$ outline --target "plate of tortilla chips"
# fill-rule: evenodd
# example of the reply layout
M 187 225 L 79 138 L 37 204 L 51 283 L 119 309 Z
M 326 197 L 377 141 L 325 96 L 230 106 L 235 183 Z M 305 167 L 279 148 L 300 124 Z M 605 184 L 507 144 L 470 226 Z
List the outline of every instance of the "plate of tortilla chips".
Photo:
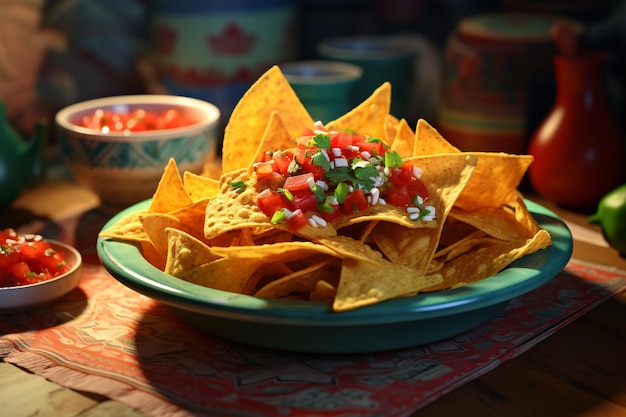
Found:
M 566 266 L 572 251 L 572 236 L 562 220 L 545 208 L 524 198 L 517 188 L 532 160 L 532 156 L 481 152 L 460 152 L 423 119 L 412 129 L 406 121 L 390 115 L 391 86 L 386 82 L 359 106 L 337 119 L 326 123 L 312 120 L 278 68 L 274 66 L 256 81 L 234 109 L 225 130 L 221 164 L 201 175 L 179 171 L 174 160 L 169 162 L 151 199 L 128 208 L 111 219 L 100 232 L 97 249 L 104 267 L 122 283 L 173 308 L 185 320 L 216 335 L 239 342 L 277 349 L 325 353 L 381 351 L 419 345 L 451 337 L 488 320 L 511 300 L 548 282 Z

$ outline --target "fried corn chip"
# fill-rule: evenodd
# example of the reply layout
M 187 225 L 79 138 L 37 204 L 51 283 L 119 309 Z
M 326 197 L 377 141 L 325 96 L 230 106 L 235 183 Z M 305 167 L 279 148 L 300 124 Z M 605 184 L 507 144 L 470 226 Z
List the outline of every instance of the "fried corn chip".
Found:
M 233 110 L 224 133 L 222 157 L 222 167 L 224 173 L 249 166 L 256 154 L 271 115 L 275 110 L 279 113 L 281 119 L 288 131 L 290 137 L 295 138 L 301 135 L 306 128 L 312 128 L 315 123 L 280 70 L 278 66 L 273 66 L 256 81 L 243 96 Z
M 196 174 L 186 170 L 183 175 L 183 187 L 193 202 L 213 197 L 217 194 L 219 186 L 219 181 L 216 179 Z
M 174 159 L 170 158 L 154 194 L 148 210 L 149 212 L 166 213 L 192 203 L 192 199 L 184 188 L 182 177 L 179 171 L 176 163 Z
M 358 106 L 339 118 L 326 124 L 327 131 L 337 130 L 338 131 L 348 129 L 377 138 L 386 138 L 388 117 L 391 104 L 391 87 L 390 83 L 384 83 L 368 98 Z

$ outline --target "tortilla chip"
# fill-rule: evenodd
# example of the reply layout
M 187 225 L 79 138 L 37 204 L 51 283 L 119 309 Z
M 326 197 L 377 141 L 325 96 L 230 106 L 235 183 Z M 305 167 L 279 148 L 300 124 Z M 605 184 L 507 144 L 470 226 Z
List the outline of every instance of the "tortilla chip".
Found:
M 327 260 L 317 263 L 287 275 L 281 278 L 274 280 L 261 288 L 253 295 L 263 298 L 280 298 L 288 296 L 293 293 L 310 293 L 316 290 L 317 283 L 321 280 L 332 280 L 336 275 L 336 271 L 326 268 L 331 264 L 337 260 L 328 258 Z
M 457 153 L 461 151 L 458 148 L 449 143 L 446 139 L 441 136 L 438 131 L 423 119 L 419 119 L 417 123 L 415 135 L 415 146 L 412 155 L 417 156 L 445 153 Z
M 399 297 L 414 295 L 424 288 L 431 287 L 438 284 L 442 280 L 440 276 L 434 275 L 427 276 L 414 268 L 394 264 L 382 259 L 377 262 L 352 259 L 343 259 L 342 268 L 336 295 L 333 304 L 333 311 L 347 311 Z M 385 275 L 388 279 L 381 279 L 381 274 Z
M 192 203 L 192 199 L 184 188 L 182 177 L 179 171 L 176 163 L 174 159 L 170 158 L 163 173 L 148 209 L 149 212 L 166 213 L 187 205 Z
M 515 155 L 503 153 L 471 152 L 465 154 L 474 155 L 479 159 L 471 179 L 455 203 L 457 207 L 470 211 L 474 211 L 487 207 L 500 207 L 514 200 L 519 185 L 533 159 L 532 155 Z
M 403 228 L 400 223 L 391 224 L 384 218 L 379 218 L 380 222 L 373 230 L 371 236 L 373 240 L 387 258 L 396 264 L 414 267 L 424 274 L 428 269 L 428 265 L 438 246 L 441 233 L 449 213 L 458 197 L 471 179 L 472 174 L 475 169 L 476 159 L 464 154 L 433 155 L 411 158 L 410 161 L 423 170 L 422 179 L 429 192 L 429 197 L 426 203 L 436 207 L 436 228 Z
M 268 217 L 262 212 L 256 203 L 257 193 L 254 188 L 255 182 L 244 169 L 224 174 L 220 180 L 220 190 L 217 196 L 209 201 L 207 205 L 204 227 L 204 235 L 206 239 L 213 239 L 222 234 L 227 232 L 244 228 L 271 227 Z M 238 182 L 246 184 L 245 189 L 236 189 L 231 185 Z
M 262 138 L 261 142 L 260 142 L 255 154 L 250 162 L 248 172 L 252 174 L 252 164 L 263 160 L 264 154 L 269 151 L 290 149 L 295 146 L 295 137 L 290 136 L 289 132 L 282 120 L 279 112 L 274 110 L 271 114 Z
M 305 129 L 313 127 L 314 121 L 309 114 L 282 73 L 278 66 L 273 66 L 266 72 L 247 90 L 232 112 L 224 133 L 222 157 L 222 165 L 224 173 L 248 166 L 255 156 L 271 115 L 274 111 L 278 112 L 292 139 L 301 135 Z
M 550 245 L 552 239 L 546 230 L 540 230 L 530 239 L 519 241 L 497 241 L 491 240 L 479 245 L 463 255 L 456 257 L 446 264 L 436 273 L 442 276 L 442 282 L 423 289 L 423 291 L 436 291 L 468 284 L 484 278 L 493 276 L 505 267 L 521 257 L 535 252 Z
M 168 253 L 168 235 L 165 229 L 176 229 L 180 230 L 183 226 L 177 218 L 171 215 L 162 213 L 145 213 L 139 217 L 139 218 L 144 230 L 149 237 L 152 244 L 158 253 L 164 257 L 166 257 Z
M 396 135 L 390 147 L 392 151 L 395 151 L 398 155 L 411 156 L 413 155 L 413 151 L 415 144 L 415 134 L 408 124 L 405 119 L 401 119 L 397 127 Z
M 391 83 L 385 82 L 368 98 L 355 108 L 349 112 L 335 120 L 327 123 L 326 128 L 329 131 L 339 131 L 347 129 L 375 138 L 385 138 L 387 134 L 387 123 L 391 102 Z
M 167 260 L 164 271 L 166 273 L 178 277 L 200 266 L 214 261 L 221 258 L 212 252 L 210 247 L 198 239 L 187 233 L 176 228 L 167 228 L 165 231 L 168 247 L 167 254 Z
M 217 194 L 219 186 L 219 180 L 196 174 L 186 170 L 183 175 L 183 187 L 188 194 L 192 201 L 196 201 L 213 197 Z
M 138 210 L 140 211 L 133 212 L 123 217 L 106 229 L 101 231 L 99 234 L 100 237 L 133 242 L 150 242 L 150 238 L 146 233 L 140 221 L 139 217 L 147 212 L 147 210 Z

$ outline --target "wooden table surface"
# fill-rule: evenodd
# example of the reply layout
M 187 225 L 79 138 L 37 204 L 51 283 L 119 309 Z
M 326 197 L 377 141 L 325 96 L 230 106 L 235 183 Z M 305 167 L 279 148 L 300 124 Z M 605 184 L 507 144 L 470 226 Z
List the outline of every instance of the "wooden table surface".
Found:
M 459 388 L 415 413 L 411 417 L 440 417 L 463 416 L 500 417 L 530 416 L 626 417 L 626 293 L 622 293 L 589 312 L 517 358 L 508 361 L 481 377 Z M 4 362 L 0 362 L 0 415 L 22 417 L 39 415 L 49 417 L 135 417 L 143 415 L 121 403 L 100 396 L 70 390 Z M 626 269 L 626 259 L 619 256 L 614 249 L 588 242 L 597 241 L 599 228 L 587 224 L 585 215 L 562 209 L 542 200 L 537 201 L 555 211 L 572 226 L 575 238 L 574 258 Z M 97 199 L 84 190 L 70 183 L 60 182 L 32 190 L 17 201 L 19 207 L 35 208 L 58 214 L 68 200 L 80 202 L 73 210 L 89 209 L 97 204 Z M 592 231 L 590 240 L 587 236 L 586 231 Z M 42 198 L 46 203 L 44 208 L 41 204 Z

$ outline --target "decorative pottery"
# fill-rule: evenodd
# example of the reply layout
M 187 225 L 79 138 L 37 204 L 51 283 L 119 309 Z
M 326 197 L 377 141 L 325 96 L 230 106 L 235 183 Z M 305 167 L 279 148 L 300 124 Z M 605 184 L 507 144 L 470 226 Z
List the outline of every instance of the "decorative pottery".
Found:
M 609 105 L 605 90 L 601 54 L 590 53 L 572 57 L 557 56 L 554 60 L 557 88 L 557 93 L 553 108 L 533 135 L 528 152 L 535 157 L 529 169 L 529 180 L 535 191 L 561 205 L 575 207 L 586 207 L 595 206 L 604 195 L 626 181 L 626 140 Z
M 549 28 L 559 17 L 551 15 L 524 13 L 491 13 L 472 16 L 462 20 L 449 38 L 444 55 L 444 80 L 436 124 L 443 136 L 464 151 L 498 151 L 520 154 L 525 153 L 529 134 L 528 127 L 532 111 L 542 110 L 541 118 L 549 108 L 552 100 L 552 89 L 545 87 L 553 85 L 551 62 L 555 49 L 549 37 Z
M 239 99 L 256 79 L 272 65 L 294 59 L 297 53 L 296 18 L 295 0 L 188 0 L 184 1 L 156 0 L 152 22 L 154 58 L 158 78 L 169 93 L 198 98 L 216 104 L 226 120 Z

